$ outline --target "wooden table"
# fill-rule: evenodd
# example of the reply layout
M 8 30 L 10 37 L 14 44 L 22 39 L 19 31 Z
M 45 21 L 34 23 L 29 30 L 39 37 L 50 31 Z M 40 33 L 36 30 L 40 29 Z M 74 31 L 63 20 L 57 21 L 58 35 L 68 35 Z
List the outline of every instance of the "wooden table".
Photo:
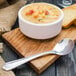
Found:
M 40 75 L 36 74 L 34 70 L 27 64 L 21 66 L 13 70 L 15 72 L 16 76 L 76 76 L 76 44 L 75 47 L 73 51 L 73 52 L 68 55 L 60 57 L 57 61 L 50 66 L 48 67 L 50 68 L 48 68 L 41 74 Z M 19 57 L 15 52 L 14 53 L 10 47 L 8 47 L 4 42 L 4 50 L 3 54 L 1 54 L 5 61 L 9 61 L 14 60 L 19 58 Z M 33 0 L 37 2 L 39 1 L 42 1 L 56 4 L 56 0 Z M 18 22 L 16 22 L 15 26 L 13 28 L 19 27 L 17 26 L 18 24 Z M 75 4 L 76 2 L 75 0 L 74 0 Z M 28 1 L 30 2 L 31 0 Z

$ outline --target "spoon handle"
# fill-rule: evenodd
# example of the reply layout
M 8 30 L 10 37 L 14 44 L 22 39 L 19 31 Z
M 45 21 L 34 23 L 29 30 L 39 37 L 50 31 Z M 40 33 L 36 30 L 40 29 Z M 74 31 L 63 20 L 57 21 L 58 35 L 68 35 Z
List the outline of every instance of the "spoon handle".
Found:
M 11 70 L 19 66 L 32 60 L 45 55 L 52 54 L 56 54 L 55 51 L 51 50 L 53 51 L 44 52 L 39 54 L 35 54 L 35 55 L 24 58 L 19 59 L 15 60 L 5 63 L 5 65 L 3 67 L 4 70 Z

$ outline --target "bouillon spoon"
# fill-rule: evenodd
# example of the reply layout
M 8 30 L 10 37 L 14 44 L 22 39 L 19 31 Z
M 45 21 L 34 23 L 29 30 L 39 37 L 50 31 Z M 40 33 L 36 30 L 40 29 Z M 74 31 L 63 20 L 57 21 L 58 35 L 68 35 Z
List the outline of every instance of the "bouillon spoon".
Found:
M 32 60 L 42 56 L 51 54 L 64 55 L 68 54 L 73 50 L 74 46 L 74 41 L 68 38 L 65 38 L 63 39 L 57 43 L 53 49 L 53 50 L 45 52 L 38 54 L 33 55 L 31 56 L 27 56 L 29 57 L 19 59 L 5 63 L 3 67 L 4 70 L 11 70 L 19 66 Z

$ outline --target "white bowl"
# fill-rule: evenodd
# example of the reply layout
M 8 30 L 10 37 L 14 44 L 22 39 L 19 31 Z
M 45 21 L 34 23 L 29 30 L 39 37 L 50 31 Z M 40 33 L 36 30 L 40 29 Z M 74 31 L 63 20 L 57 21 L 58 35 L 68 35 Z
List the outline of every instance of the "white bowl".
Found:
M 54 21 L 55 22 L 47 23 L 47 24 L 36 24 L 36 23 L 32 23 L 32 22 L 30 22 L 24 19 L 21 14 L 21 11 L 26 7 L 32 4 L 25 5 L 24 7 L 23 7 L 19 10 L 19 12 L 18 12 L 18 17 L 19 17 L 19 26 L 21 31 L 25 35 L 31 38 L 34 38 L 34 39 L 48 39 L 48 38 L 51 38 L 57 35 L 61 32 L 61 29 L 62 29 L 62 20 L 63 20 L 64 15 L 62 10 L 59 8 L 57 6 L 53 5 L 55 7 L 61 12 L 60 18 L 58 20 Z M 49 3 L 46 4 L 50 5 Z M 52 5 L 52 4 L 51 5 Z

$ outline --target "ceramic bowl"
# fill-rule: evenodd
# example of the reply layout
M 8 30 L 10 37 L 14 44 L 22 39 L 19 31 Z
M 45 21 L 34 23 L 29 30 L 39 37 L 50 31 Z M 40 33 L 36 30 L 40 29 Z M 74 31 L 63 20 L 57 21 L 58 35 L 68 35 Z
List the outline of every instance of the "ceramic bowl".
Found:
M 52 4 L 51 5 L 52 5 L 58 9 L 59 10 L 61 14 L 58 20 L 55 21 L 50 23 L 43 24 L 39 24 L 33 23 L 24 19 L 21 14 L 21 11 L 28 6 L 32 4 L 29 4 L 24 6 L 19 10 L 18 14 L 19 20 L 19 26 L 22 33 L 27 36 L 31 38 L 38 39 L 45 39 L 52 38 L 59 34 L 61 32 L 62 28 L 62 23 L 64 15 L 62 10 L 58 7 Z M 50 5 L 49 3 L 46 4 Z

